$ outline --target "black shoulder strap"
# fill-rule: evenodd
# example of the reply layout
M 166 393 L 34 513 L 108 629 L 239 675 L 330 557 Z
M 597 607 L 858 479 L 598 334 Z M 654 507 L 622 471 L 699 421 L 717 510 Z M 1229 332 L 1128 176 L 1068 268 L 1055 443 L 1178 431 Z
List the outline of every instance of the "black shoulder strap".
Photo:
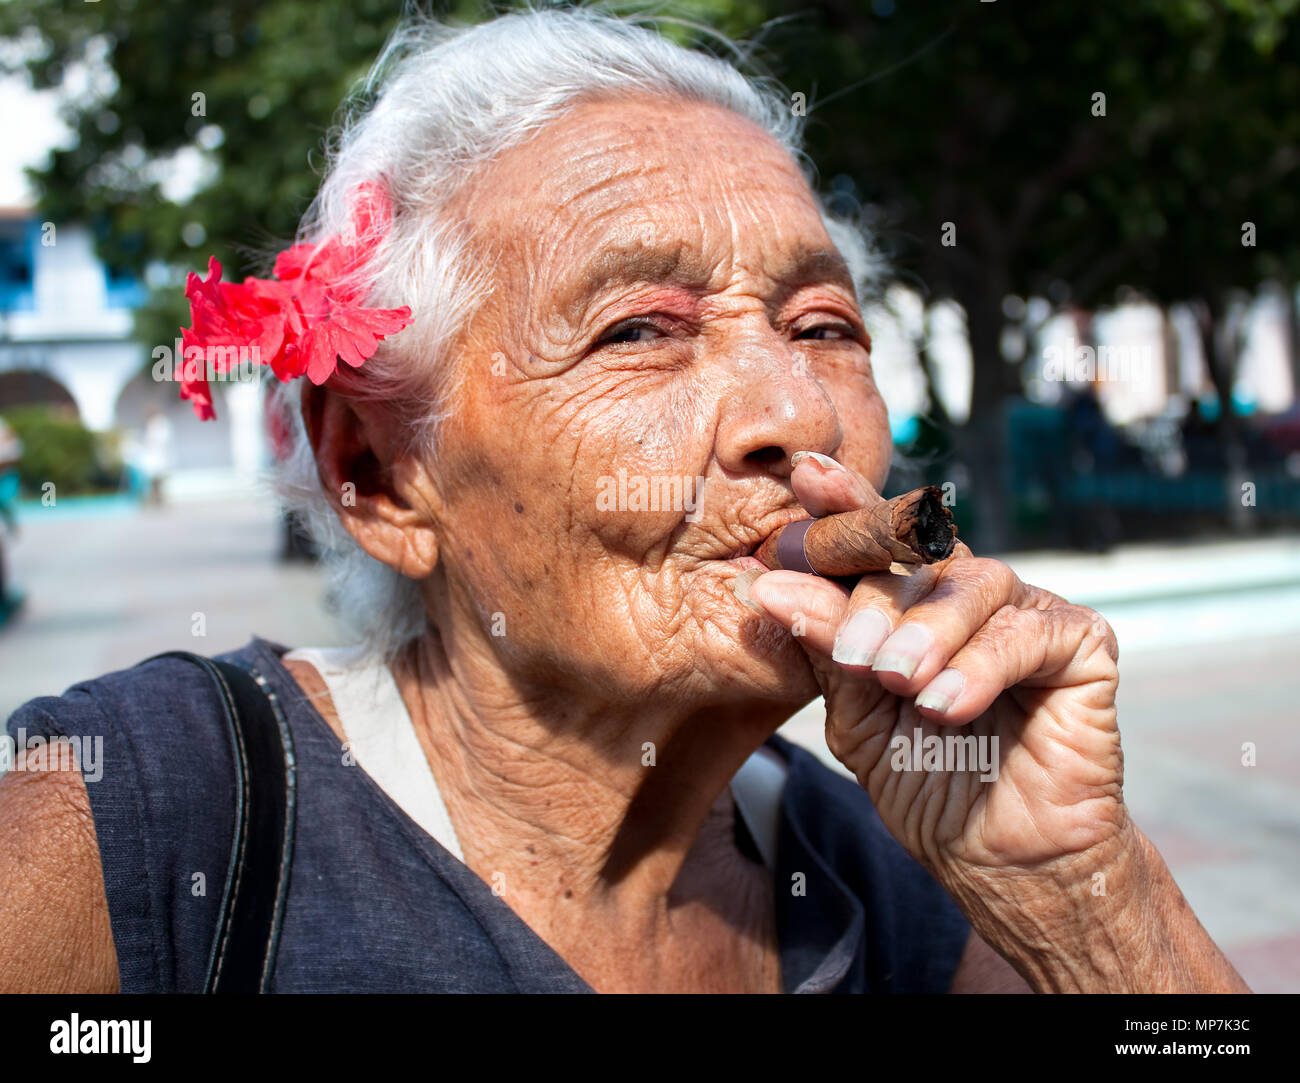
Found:
M 293 848 L 296 795 L 296 767 L 291 736 L 274 692 L 257 671 L 182 650 L 154 656 L 184 658 L 204 668 L 220 693 L 235 752 L 235 832 L 208 969 L 205 993 L 260 993 L 268 990 L 281 928 Z

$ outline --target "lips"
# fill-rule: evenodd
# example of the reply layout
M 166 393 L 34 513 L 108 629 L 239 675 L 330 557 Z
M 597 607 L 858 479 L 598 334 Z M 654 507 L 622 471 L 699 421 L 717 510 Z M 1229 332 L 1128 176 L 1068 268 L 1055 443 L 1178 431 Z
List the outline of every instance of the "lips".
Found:
M 764 522 L 764 526 L 738 529 L 735 533 L 752 534 L 753 540 L 733 550 L 718 559 L 735 560 L 743 558 L 751 558 L 769 536 L 790 523 L 807 518 L 808 514 L 803 508 L 786 508 L 773 514 L 770 521 Z

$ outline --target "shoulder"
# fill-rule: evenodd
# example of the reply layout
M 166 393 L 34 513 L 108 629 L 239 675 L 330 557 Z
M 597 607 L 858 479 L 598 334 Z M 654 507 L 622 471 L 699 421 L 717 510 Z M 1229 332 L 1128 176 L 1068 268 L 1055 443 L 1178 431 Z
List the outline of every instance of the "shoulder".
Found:
M 11 749 L 29 753 L 63 737 L 70 761 L 60 765 L 81 775 L 93 820 L 124 992 L 188 990 L 202 980 L 217 903 L 223 891 L 235 818 L 235 757 L 223 699 L 204 668 L 180 656 L 159 657 L 73 685 L 61 695 L 38 697 L 20 706 L 5 723 Z M 245 656 L 252 645 L 221 657 Z
M 823 866 L 829 883 L 848 891 L 862 906 L 864 927 L 862 959 L 867 989 L 896 992 L 948 992 L 972 932 L 968 920 L 931 874 L 904 849 L 883 824 L 867 792 L 858 783 L 830 769 L 810 752 L 776 736 L 772 743 L 790 764 L 783 801 L 787 846 Z
M 142 770 L 166 769 L 171 777 L 192 772 L 203 762 L 228 758 L 230 752 L 223 697 L 206 671 L 180 651 L 150 657 L 132 666 L 78 682 L 59 695 L 39 696 L 21 705 L 10 716 L 5 727 L 12 739 L 58 736 L 83 738 L 89 756 L 95 744 L 102 744 L 106 755 L 117 760 L 130 756 Z M 255 639 L 243 648 L 214 656 L 218 659 L 249 665 L 259 660 L 269 645 Z M 190 760 L 187 771 L 178 771 L 169 757 L 180 753 Z
M 119 984 L 95 832 L 84 783 L 77 772 L 56 770 L 43 748 L 35 756 L 20 755 L 0 778 L 0 925 L 6 932 L 0 947 L 0 992 L 117 992 Z
M 170 721 L 173 732 L 191 716 L 205 718 L 221 705 L 218 695 L 199 666 L 177 654 L 149 657 L 133 666 L 77 682 L 59 695 L 46 695 L 29 700 L 14 711 L 6 725 L 10 731 L 25 723 L 30 734 L 46 727 L 69 736 L 87 727 L 111 725 L 125 732 Z M 221 657 L 244 655 L 251 646 Z

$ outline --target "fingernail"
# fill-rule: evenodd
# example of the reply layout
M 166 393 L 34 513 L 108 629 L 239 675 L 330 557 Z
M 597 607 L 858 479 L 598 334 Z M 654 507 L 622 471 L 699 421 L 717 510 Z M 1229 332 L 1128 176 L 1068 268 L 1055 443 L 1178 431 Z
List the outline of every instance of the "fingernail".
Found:
M 872 667 L 878 672 L 884 670 L 897 673 L 905 678 L 911 678 L 916 671 L 933 642 L 933 636 L 925 626 L 915 623 L 909 623 L 902 626 L 881 646 Z
M 871 666 L 877 650 L 889 635 L 891 627 L 889 619 L 880 609 L 868 608 L 853 614 L 837 633 L 832 652 L 832 659 L 840 664 L 860 666 Z
M 731 582 L 731 588 L 739 601 L 755 612 L 761 615 L 767 615 L 765 610 L 755 601 L 751 600 L 750 589 L 755 581 L 767 572 L 755 568 L 751 568 L 737 575 Z
M 809 457 L 825 470 L 844 470 L 843 466 L 835 460 L 823 454 L 810 451 L 800 451 L 793 454 L 790 459 L 791 467 L 796 466 Z
M 944 670 L 932 680 L 918 696 L 916 700 L 916 707 L 932 710 L 939 713 L 946 713 L 964 690 L 965 682 L 964 675 L 958 670 L 949 668 Z

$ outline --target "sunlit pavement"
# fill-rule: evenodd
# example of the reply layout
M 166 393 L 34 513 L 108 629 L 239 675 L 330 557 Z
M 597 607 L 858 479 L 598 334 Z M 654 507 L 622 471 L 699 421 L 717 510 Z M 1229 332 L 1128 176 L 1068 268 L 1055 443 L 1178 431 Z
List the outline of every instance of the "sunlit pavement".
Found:
M 1121 645 L 1120 717 L 1126 760 L 1126 798 L 1136 821 L 1157 845 L 1202 922 L 1257 991 L 1300 991 L 1300 589 L 1300 539 L 1273 539 L 1186 546 L 1132 547 L 1104 557 L 1057 554 L 1021 554 L 1010 561 L 1022 578 L 1099 609 L 1114 625 Z M 212 654 L 246 643 L 251 633 L 291 645 L 339 643 L 342 636 L 324 611 L 322 577 L 310 566 L 278 562 L 279 527 L 274 504 L 250 493 L 144 511 L 125 507 L 33 509 L 22 519 L 20 537 L 10 542 L 10 567 L 28 597 L 23 611 L 0 632 L 0 714 L 37 695 L 58 693 L 77 680 L 122 668 L 160 651 L 181 648 Z M 789 722 L 784 732 L 827 759 L 816 703 Z M 1242 766 L 1244 742 L 1254 743 L 1256 767 Z
M 6 714 L 33 695 L 58 694 L 77 680 L 129 666 L 153 654 L 174 648 L 214 654 L 246 644 L 252 633 L 297 646 L 309 642 L 329 645 L 341 641 L 323 605 L 322 576 L 310 565 L 279 562 L 280 529 L 275 505 L 250 491 L 222 502 L 185 503 L 152 510 L 110 505 L 106 512 L 75 506 L 30 510 L 20 520 L 20 537 L 10 540 L 11 574 L 27 595 L 24 609 L 0 633 L 0 712 Z

